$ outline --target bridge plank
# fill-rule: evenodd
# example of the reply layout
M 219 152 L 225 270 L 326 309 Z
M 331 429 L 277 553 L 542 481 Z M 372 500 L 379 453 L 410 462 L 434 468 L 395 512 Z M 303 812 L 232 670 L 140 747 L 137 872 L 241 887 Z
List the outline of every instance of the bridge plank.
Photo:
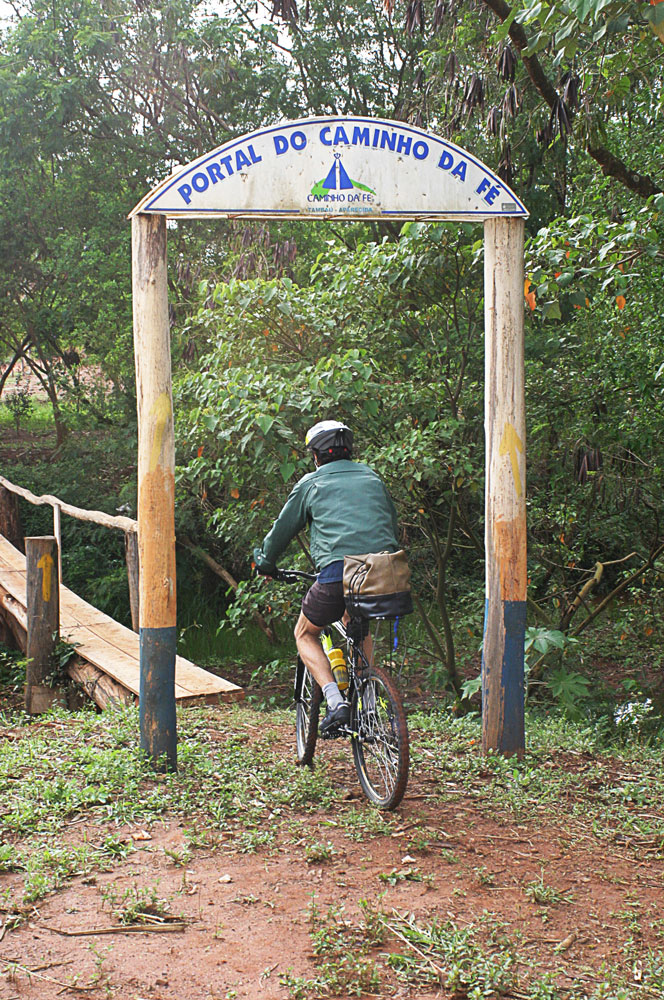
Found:
M 138 696 L 140 679 L 139 650 L 139 635 L 89 604 L 62 585 L 60 601 L 60 626 L 63 639 L 77 644 L 77 654 L 107 674 L 134 694 Z M 179 655 L 176 659 L 176 702 L 183 703 L 230 701 L 242 700 L 245 694 L 240 687 L 199 667 Z M 24 610 L 26 603 L 25 557 L 0 534 L 0 585 Z

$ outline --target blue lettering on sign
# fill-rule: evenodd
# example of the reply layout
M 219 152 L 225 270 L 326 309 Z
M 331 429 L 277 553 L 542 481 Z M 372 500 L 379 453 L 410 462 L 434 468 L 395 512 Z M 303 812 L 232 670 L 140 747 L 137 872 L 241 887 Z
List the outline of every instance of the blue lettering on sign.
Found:
M 410 153 L 412 142 L 412 138 L 401 135 L 398 138 L 397 150 L 396 150 L 398 154 L 402 153 L 405 155 L 409 155 Z
M 453 167 L 451 171 L 451 175 L 457 177 L 461 182 L 465 182 L 467 169 L 467 162 L 462 159 L 455 165 L 454 156 L 448 151 L 444 151 L 439 159 L 438 167 L 444 170 L 449 170 Z
M 369 127 L 361 128 L 355 125 L 353 132 L 352 145 L 369 145 Z
M 425 159 L 428 155 L 429 149 L 428 144 L 422 141 L 419 141 L 414 144 L 413 149 L 413 155 L 416 159 L 420 160 Z
M 392 151 L 394 151 L 396 146 L 396 140 L 397 138 L 396 133 L 389 134 L 386 130 L 382 130 L 380 146 L 383 150 L 386 146 Z
M 214 185 L 220 180 L 224 180 L 224 175 L 219 164 L 214 162 L 206 168 L 211 180 Z
M 337 126 L 335 133 L 334 140 L 334 144 L 342 143 L 349 144 L 348 137 L 345 130 L 342 126 Z
M 191 178 L 190 183 L 181 184 L 177 189 L 186 205 L 190 204 L 193 191 L 200 193 L 204 192 L 209 186 L 211 181 L 213 186 L 234 173 L 262 161 L 262 156 L 256 153 L 253 144 L 249 144 L 245 150 L 235 150 L 235 171 L 233 165 L 233 159 L 231 154 L 220 157 L 219 162 L 213 162 L 206 166 L 205 173 L 197 172 Z M 226 168 L 226 173 L 222 171 L 222 166 Z
M 178 187 L 178 192 L 181 196 L 187 205 L 190 204 L 191 200 L 192 189 L 190 185 L 184 184 Z
M 273 139 L 277 156 L 285 153 L 289 147 L 289 142 L 291 148 L 297 151 L 304 149 L 307 144 L 307 138 L 304 132 L 300 131 L 294 131 L 289 138 L 282 135 L 275 135 Z M 249 148 L 251 153 L 251 146 Z
M 331 146 L 332 144 L 332 139 L 328 136 L 331 131 L 331 126 L 325 126 L 320 133 L 320 140 L 324 145 Z
M 485 177 L 480 182 L 476 189 L 476 193 L 480 194 L 488 205 L 492 205 L 500 192 L 500 188 L 493 184 Z

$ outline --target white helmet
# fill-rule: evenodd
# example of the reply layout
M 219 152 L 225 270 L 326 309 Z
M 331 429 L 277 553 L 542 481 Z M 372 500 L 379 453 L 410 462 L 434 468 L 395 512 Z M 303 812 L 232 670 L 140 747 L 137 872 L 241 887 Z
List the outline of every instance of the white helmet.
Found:
M 318 452 L 323 452 L 327 450 L 345 450 L 350 457 L 352 453 L 353 439 L 352 431 L 343 423 L 332 420 L 325 420 L 317 423 L 310 428 L 305 437 L 305 444 L 310 448 Z

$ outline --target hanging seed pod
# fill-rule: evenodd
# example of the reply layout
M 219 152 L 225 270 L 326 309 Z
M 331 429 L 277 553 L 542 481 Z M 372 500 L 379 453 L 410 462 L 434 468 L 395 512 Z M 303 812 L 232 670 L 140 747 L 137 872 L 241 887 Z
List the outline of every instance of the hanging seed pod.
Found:
M 511 184 L 513 173 L 513 164 L 511 154 L 511 148 L 509 143 L 505 142 L 503 145 L 501 159 L 498 168 L 498 176 L 508 184 Z
M 465 109 L 470 113 L 475 107 L 482 106 L 484 102 L 483 86 L 481 78 L 477 74 L 473 74 L 466 84 L 463 101 Z
M 298 13 L 296 0 L 273 0 L 273 6 L 271 20 L 276 17 L 280 17 L 284 20 L 288 20 L 297 21 L 298 17 Z
M 515 85 L 513 83 L 506 91 L 503 102 L 503 113 L 505 117 L 516 117 L 519 105 L 518 97 L 518 93 Z
M 550 145 L 553 139 L 553 131 L 550 121 L 541 128 L 536 131 L 536 140 L 538 144 L 546 146 Z
M 392 14 L 394 6 L 394 0 L 383 0 L 383 8 L 385 13 L 389 16 Z
M 414 88 L 420 90 L 421 90 L 425 79 L 424 68 L 420 67 L 415 75 L 414 80 Z
M 494 136 L 498 135 L 500 127 L 501 115 L 499 108 L 493 107 L 489 113 L 487 121 L 487 129 L 488 133 Z
M 454 81 L 459 68 L 458 60 L 454 51 L 451 51 L 447 58 L 444 69 L 444 75 L 450 82 Z
M 568 111 L 572 114 L 576 111 L 579 105 L 579 100 L 580 78 L 568 70 L 563 76 L 561 80 L 561 85 L 563 88 L 563 99 L 567 105 Z
M 510 82 L 514 81 L 517 62 L 517 58 L 512 48 L 509 44 L 505 44 L 500 51 L 498 62 L 498 72 L 502 79 Z
M 414 114 L 410 116 L 410 120 L 412 124 L 416 127 L 421 128 L 423 127 L 423 117 L 421 111 L 417 110 Z
M 551 111 L 550 122 L 553 132 L 557 129 L 562 138 L 571 131 L 571 124 L 567 108 L 564 101 L 560 98 L 557 98 Z
M 421 34 L 424 32 L 424 10 L 422 0 L 410 0 L 406 9 L 405 26 L 405 30 L 411 37 L 418 29 Z
M 442 26 L 447 9 L 447 4 L 442 0 L 436 0 L 436 1 L 432 17 L 432 25 L 434 32 Z

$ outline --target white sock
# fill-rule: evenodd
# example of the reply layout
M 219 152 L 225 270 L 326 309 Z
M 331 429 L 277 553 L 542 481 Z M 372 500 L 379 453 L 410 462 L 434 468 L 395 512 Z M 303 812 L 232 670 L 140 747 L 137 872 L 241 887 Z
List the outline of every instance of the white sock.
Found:
M 332 681 L 323 686 L 323 694 L 326 700 L 327 704 L 329 710 L 333 711 L 341 705 L 344 701 L 336 681 Z

